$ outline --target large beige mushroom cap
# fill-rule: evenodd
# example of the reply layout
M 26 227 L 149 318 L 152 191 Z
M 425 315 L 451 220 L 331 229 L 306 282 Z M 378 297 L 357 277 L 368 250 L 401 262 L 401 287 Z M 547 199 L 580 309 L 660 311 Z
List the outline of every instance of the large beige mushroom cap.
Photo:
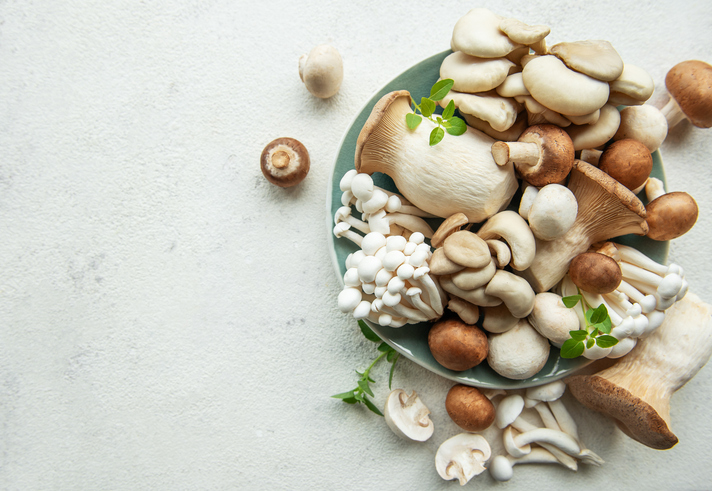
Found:
M 523 69 L 523 80 L 532 97 L 539 103 L 556 112 L 578 116 L 589 114 L 602 107 L 609 98 L 609 84 L 579 72 L 569 69 L 558 57 L 551 55 L 545 55 L 531 59 Z
M 501 17 L 486 8 L 476 8 L 471 10 L 457 21 L 454 27 L 451 42 L 452 51 L 461 51 L 472 56 L 487 58 L 497 58 L 505 56 L 517 48 L 522 46 L 512 40 L 499 28 Z
M 516 120 L 521 107 L 517 101 L 513 99 L 500 96 L 494 90 L 488 92 L 473 94 L 451 90 L 439 103 L 442 107 L 446 107 L 448 103 L 452 100 L 461 113 L 469 114 L 489 123 L 492 128 L 497 131 L 505 131 L 511 127 Z
M 612 138 L 619 128 L 621 118 L 620 113 L 616 107 L 610 104 L 606 104 L 601 108 L 598 120 L 594 124 L 576 125 L 571 125 L 565 129 L 571 138 L 575 150 L 592 149 L 602 146 Z
M 445 79 L 450 79 L 454 80 L 453 90 L 470 93 L 485 92 L 493 89 L 502 84 L 516 64 L 505 58 L 481 58 L 468 55 L 462 52 L 454 52 L 446 57 L 443 61 L 440 68 L 440 78 Z
M 610 90 L 609 103 L 615 105 L 625 105 L 629 106 L 642 104 L 652 96 L 655 87 L 653 79 L 647 71 L 637 66 L 630 64 L 625 64 L 623 71 L 618 78 L 610 82 Z
M 624 70 L 624 62 L 609 41 L 601 40 L 584 40 L 586 41 L 566 42 L 559 43 L 549 47 L 549 52 L 562 60 L 569 68 L 599 80 L 610 82 L 618 78 Z

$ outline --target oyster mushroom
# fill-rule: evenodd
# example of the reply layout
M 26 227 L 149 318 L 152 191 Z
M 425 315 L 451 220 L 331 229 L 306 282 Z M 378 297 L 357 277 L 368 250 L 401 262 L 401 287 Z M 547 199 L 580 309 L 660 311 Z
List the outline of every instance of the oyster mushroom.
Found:
M 451 41 L 451 47 L 453 51 L 461 51 L 469 55 L 485 58 L 496 58 L 503 57 L 522 45 L 511 40 L 500 28 L 502 17 L 485 8 L 476 8 L 469 11 L 457 21 L 453 29 Z
M 429 417 L 430 412 L 414 390 L 409 396 L 403 389 L 396 389 L 391 392 L 387 398 L 384 410 L 384 416 L 387 424 L 392 431 L 403 439 L 422 442 L 428 440 L 432 435 L 434 431 L 434 426 Z
M 506 58 L 481 58 L 468 55 L 459 51 L 446 56 L 440 67 L 440 79 L 452 79 L 454 83 L 452 89 L 456 91 L 470 93 L 485 92 L 496 88 L 505 80 L 515 64 Z
M 405 116 L 410 110 L 410 94 L 407 90 L 388 93 L 376 104 L 358 136 L 355 155 L 355 166 L 358 171 L 366 173 L 382 172 L 390 176 L 401 193 L 412 203 L 419 208 L 440 217 L 447 217 L 458 212 L 464 213 L 472 223 L 480 222 L 495 214 L 509 203 L 518 186 L 513 166 L 498 166 L 492 158 L 491 147 L 494 140 L 485 134 L 471 128 L 465 133 L 448 141 L 447 145 L 430 148 L 428 134 L 435 125 L 424 119 L 416 130 L 409 130 L 405 123 Z M 455 196 L 451 191 L 453 182 L 457 182 L 460 190 Z
M 609 103 L 600 108 L 600 115 L 598 119 L 595 123 L 582 125 L 572 125 L 566 128 L 570 136 L 576 151 L 586 149 L 591 149 L 599 147 L 603 145 L 611 139 L 619 129 L 621 116 L 617 108 Z
M 702 302 L 695 294 L 689 293 L 669 309 L 661 326 L 646 338 L 640 340 L 629 354 L 611 367 L 592 375 L 576 375 L 569 377 L 566 381 L 570 391 L 579 402 L 590 409 L 600 412 L 613 419 L 624 433 L 643 444 L 656 449 L 669 449 L 679 441 L 671 429 L 670 408 L 670 397 L 695 375 L 707 362 L 712 354 L 712 306 Z
M 621 75 L 616 79 L 609 83 L 610 89 L 609 104 L 630 106 L 641 105 L 651 97 L 654 91 L 654 81 L 648 72 L 641 68 L 630 64 L 625 64 Z
M 551 241 L 536 240 L 536 255 L 530 267 L 520 274 L 529 281 L 536 292 L 543 292 L 552 288 L 567 272 L 570 262 L 575 256 L 588 250 L 592 244 L 625 234 L 645 235 L 648 230 L 645 208 L 641 201 L 627 188 L 597 168 L 577 159 L 570 176 L 568 187 L 577 199 L 579 210 L 575 223 L 563 236 Z

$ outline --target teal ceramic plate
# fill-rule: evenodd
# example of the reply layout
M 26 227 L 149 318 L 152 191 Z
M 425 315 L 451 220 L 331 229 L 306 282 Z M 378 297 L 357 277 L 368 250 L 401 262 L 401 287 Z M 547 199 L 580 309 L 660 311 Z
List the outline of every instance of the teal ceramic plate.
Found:
M 444 369 L 431 355 L 427 342 L 427 335 L 431 324 L 425 323 L 394 328 L 384 327 L 370 323 L 370 327 L 386 342 L 406 357 L 437 374 L 457 382 L 478 387 L 512 389 L 536 386 L 559 379 L 590 363 L 585 358 L 564 359 L 559 356 L 559 350 L 552 347 L 550 356 L 544 368 L 534 376 L 525 380 L 513 380 L 502 377 L 491 369 L 486 362 L 470 370 L 459 372 Z M 428 96 L 432 85 L 437 81 L 441 62 L 451 51 L 445 51 L 420 62 L 395 78 L 375 94 L 362 109 L 344 135 L 333 167 L 327 194 L 327 229 L 332 259 L 336 273 L 342 282 L 345 271 L 344 263 L 347 255 L 359 249 L 348 239 L 335 239 L 332 232 L 334 212 L 341 206 L 339 182 L 344 173 L 354 168 L 354 155 L 357 138 L 374 105 L 387 93 L 397 90 L 408 90 L 416 101 L 422 96 Z M 626 236 L 615 240 L 634 247 L 659 262 L 667 262 L 668 242 L 656 242 L 641 236 Z M 377 172 L 373 177 L 376 184 L 392 191 L 398 191 L 391 179 Z M 652 176 L 664 179 L 664 172 L 659 152 L 655 152 Z M 439 221 L 433 221 L 431 225 L 436 229 Z

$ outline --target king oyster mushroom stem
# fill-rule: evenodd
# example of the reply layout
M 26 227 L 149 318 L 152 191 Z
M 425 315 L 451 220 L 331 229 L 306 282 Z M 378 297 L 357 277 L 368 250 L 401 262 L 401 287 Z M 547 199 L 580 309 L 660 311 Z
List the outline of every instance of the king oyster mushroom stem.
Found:
M 461 433 L 443 442 L 438 449 L 435 458 L 436 469 L 441 478 L 445 480 L 459 479 L 460 485 L 465 485 L 475 476 L 485 471 L 484 463 L 491 457 L 491 449 L 489 443 L 482 435 L 470 433 Z
M 529 281 L 536 292 L 548 291 L 561 280 L 566 273 L 572 258 L 588 250 L 592 244 L 625 234 L 645 235 L 647 229 L 645 208 L 641 201 L 629 190 L 599 169 L 578 159 L 574 164 L 569 180 L 568 187 L 577 199 L 579 212 L 573 226 L 563 236 L 551 241 L 536 240 L 536 255 L 530 267 L 520 274 Z
M 414 441 L 426 441 L 432 436 L 434 429 L 433 423 L 429 417 L 430 411 L 414 390 L 409 396 L 403 389 L 396 389 L 391 392 L 387 398 L 384 410 L 384 414 L 385 420 L 390 429 L 397 435 L 404 439 Z
M 418 208 L 443 218 L 461 212 L 467 216 L 469 222 L 476 223 L 483 221 L 508 205 L 518 186 L 513 165 L 497 166 L 491 155 L 492 138 L 470 127 L 462 136 L 449 138 L 447 145 L 429 146 L 428 134 L 436 126 L 425 118 L 415 131 L 408 129 L 405 122 L 405 115 L 411 112 L 411 97 L 409 91 L 396 91 L 386 95 L 377 102 L 357 139 L 355 158 L 355 168 L 362 173 L 382 172 L 390 176 L 401 193 Z M 458 182 L 458 193 L 452 193 L 452 182 Z
M 588 408 L 602 413 L 613 419 L 624 433 L 643 444 L 656 449 L 669 449 L 677 443 L 678 439 L 670 428 L 670 397 L 693 377 L 707 362 L 712 354 L 712 306 L 701 301 L 695 294 L 691 292 L 667 310 L 664 323 L 650 335 L 640 340 L 632 351 L 613 366 L 593 375 L 573 375 L 566 380 L 569 389 L 576 399 Z

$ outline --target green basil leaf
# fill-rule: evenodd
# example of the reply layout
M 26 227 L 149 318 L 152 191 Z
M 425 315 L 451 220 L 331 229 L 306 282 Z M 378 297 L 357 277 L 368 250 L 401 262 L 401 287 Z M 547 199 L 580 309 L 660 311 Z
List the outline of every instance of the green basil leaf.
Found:
M 458 136 L 464 134 L 467 130 L 467 126 L 465 122 L 461 119 L 457 117 L 453 117 L 448 120 L 449 126 L 446 131 L 453 136 Z
M 454 100 L 450 100 L 449 102 L 443 111 L 442 116 L 444 120 L 447 120 L 454 116 L 455 107 Z
M 381 341 L 380 337 L 363 321 L 359 319 L 358 324 L 363 334 L 368 340 L 373 342 L 377 342 Z
M 414 113 L 410 113 L 406 114 L 406 123 L 408 128 L 412 130 L 414 130 L 419 126 L 422 121 L 422 117 Z
M 562 297 L 562 301 L 567 308 L 573 308 L 580 300 L 581 299 L 581 295 L 574 295 L 572 296 Z
M 363 402 L 368 408 L 370 410 L 376 414 L 383 416 L 382 412 L 373 404 L 374 403 L 367 398 L 364 398 Z
M 435 127 L 430 134 L 430 143 L 429 141 L 430 146 L 433 146 L 438 144 L 443 139 L 445 132 L 442 127 Z
M 582 341 L 586 339 L 589 333 L 585 330 L 576 330 L 574 331 L 570 331 L 569 333 L 572 339 L 579 341 Z
M 601 303 L 597 308 L 593 309 L 590 320 L 591 324 L 598 324 L 604 321 L 608 316 L 608 312 L 606 308 L 605 304 Z
M 430 99 L 423 97 L 420 104 L 420 109 L 423 116 L 428 117 L 432 115 L 436 109 L 436 105 L 434 101 Z
M 608 335 L 603 335 L 596 338 L 596 343 L 599 347 L 604 348 L 606 348 L 614 346 L 618 343 L 618 339 L 612 336 Z
M 578 341 L 574 339 L 569 339 L 564 342 L 560 350 L 560 354 L 562 358 L 575 358 L 583 354 L 584 346 L 582 341 Z
M 454 80 L 450 79 L 444 79 L 435 83 L 432 87 L 430 93 L 430 99 L 434 101 L 438 101 L 442 100 L 445 96 L 450 91 L 454 84 Z

